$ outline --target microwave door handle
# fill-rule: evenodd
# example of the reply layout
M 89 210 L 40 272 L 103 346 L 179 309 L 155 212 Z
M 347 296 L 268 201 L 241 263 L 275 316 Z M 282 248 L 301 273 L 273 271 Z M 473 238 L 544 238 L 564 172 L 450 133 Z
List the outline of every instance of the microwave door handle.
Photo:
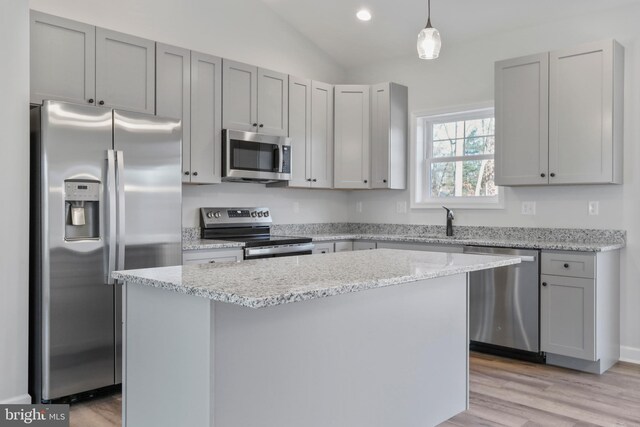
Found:
M 280 165 L 282 156 L 281 155 L 281 145 L 274 145 L 273 152 L 274 150 L 274 157 L 273 172 L 280 172 Z

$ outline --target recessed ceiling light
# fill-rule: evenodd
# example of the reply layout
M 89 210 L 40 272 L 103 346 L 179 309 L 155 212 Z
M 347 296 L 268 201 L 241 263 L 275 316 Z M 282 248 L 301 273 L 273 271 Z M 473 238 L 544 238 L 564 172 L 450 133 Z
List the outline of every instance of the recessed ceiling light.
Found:
M 362 9 L 358 11 L 356 15 L 359 20 L 363 21 L 367 21 L 371 20 L 372 15 L 371 14 L 368 10 L 364 9 Z

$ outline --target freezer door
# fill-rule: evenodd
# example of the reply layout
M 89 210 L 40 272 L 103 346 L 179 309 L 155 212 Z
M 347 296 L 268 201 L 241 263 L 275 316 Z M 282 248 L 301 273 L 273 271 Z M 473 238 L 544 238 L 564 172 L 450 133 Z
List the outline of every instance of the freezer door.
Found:
M 34 147 L 34 175 L 38 177 L 35 187 L 33 211 L 37 218 L 37 234 L 31 244 L 38 248 L 31 265 L 34 286 L 35 320 L 33 340 L 37 342 L 32 349 L 36 360 L 34 377 L 40 381 L 33 387 L 36 399 L 49 400 L 114 384 L 114 330 L 113 317 L 114 287 L 105 284 L 107 259 L 106 243 L 107 221 L 106 185 L 107 153 L 112 144 L 112 110 L 58 102 L 45 101 L 40 111 L 39 123 L 34 123 L 35 132 L 39 137 Z M 71 187 L 65 184 L 65 180 L 71 180 L 79 186 L 85 180 L 98 188 L 98 199 L 93 212 L 87 208 L 85 217 L 71 219 L 69 202 Z M 94 220 L 93 228 L 77 224 Z M 81 207 L 84 202 L 72 202 Z M 92 237 L 82 238 L 88 232 Z
M 182 195 L 181 160 L 182 131 L 181 121 L 142 114 L 115 110 L 114 115 L 114 148 L 117 154 L 118 172 L 118 258 L 117 269 L 133 269 L 177 265 L 181 264 Z M 118 293 L 116 311 L 116 381 L 121 382 L 121 368 L 122 316 L 120 298 Z

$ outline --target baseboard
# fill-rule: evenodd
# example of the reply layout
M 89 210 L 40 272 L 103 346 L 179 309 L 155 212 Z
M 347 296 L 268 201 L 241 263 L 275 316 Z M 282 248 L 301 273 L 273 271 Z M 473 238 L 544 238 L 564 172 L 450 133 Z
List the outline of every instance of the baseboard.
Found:
M 11 398 L 4 400 L 0 400 L 0 404 L 31 404 L 32 399 L 30 395 L 29 394 L 25 394 L 23 395 L 15 396 Z
M 640 348 L 638 348 L 627 346 L 621 346 L 620 353 L 620 361 L 637 364 L 640 364 Z

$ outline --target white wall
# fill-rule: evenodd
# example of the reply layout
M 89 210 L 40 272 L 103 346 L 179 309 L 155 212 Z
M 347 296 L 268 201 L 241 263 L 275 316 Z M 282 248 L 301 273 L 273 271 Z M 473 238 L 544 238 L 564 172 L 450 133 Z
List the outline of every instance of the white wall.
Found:
M 622 340 L 624 357 L 640 362 L 640 288 L 640 195 L 638 191 L 640 183 L 640 150 L 636 148 L 640 134 L 640 88 L 638 80 L 640 73 L 640 4 L 596 14 L 579 16 L 561 21 L 482 38 L 458 45 L 448 45 L 446 33 L 442 34 L 443 46 L 440 59 L 433 61 L 422 61 L 414 57 L 408 57 L 347 71 L 350 82 L 369 83 L 392 80 L 409 86 L 409 112 L 426 111 L 460 105 L 477 104 L 493 100 L 493 65 L 496 60 L 543 52 L 607 38 L 615 38 L 626 47 L 625 90 L 625 109 L 624 186 L 584 186 L 512 188 L 505 189 L 506 201 L 504 210 L 457 210 L 454 224 L 465 225 L 527 226 L 626 229 L 628 233 L 628 245 L 622 256 Z M 349 215 L 350 221 L 437 224 L 445 224 L 445 215 L 443 209 L 421 210 L 410 210 L 408 214 L 396 214 L 396 202 L 409 202 L 409 191 L 372 191 L 351 193 Z M 520 215 L 521 201 L 536 201 L 537 216 Z M 600 216 L 588 216 L 587 203 L 593 200 L 600 202 Z M 362 202 L 363 212 L 357 214 L 355 207 L 357 202 Z
M 329 56 L 284 21 L 259 0 L 179 0 L 159 2 L 155 0 L 30 0 L 30 7 L 36 10 L 183 47 L 284 72 L 290 74 L 328 82 L 342 81 L 345 77 L 345 70 L 331 60 Z M 183 226 L 197 226 L 197 208 L 204 206 L 222 206 L 237 205 L 244 206 L 263 205 L 273 208 L 274 223 L 325 221 L 347 221 L 347 195 L 343 192 L 320 191 L 308 192 L 265 189 L 264 185 L 250 185 L 226 183 L 214 186 L 184 186 Z M 299 203 L 299 214 L 294 211 L 294 201 Z
M 28 274 L 29 138 L 28 92 L 29 84 L 28 5 L 22 0 L 4 0 L 0 12 L 0 56 L 2 60 L 0 67 L 0 93 L 2 97 L 0 104 L 0 144 L 2 151 L 0 158 L 0 180 L 3 198 L 6 202 L 5 208 L 0 210 L 0 234 L 1 238 L 0 253 L 0 403 L 30 403 L 27 393 L 28 337 Z

